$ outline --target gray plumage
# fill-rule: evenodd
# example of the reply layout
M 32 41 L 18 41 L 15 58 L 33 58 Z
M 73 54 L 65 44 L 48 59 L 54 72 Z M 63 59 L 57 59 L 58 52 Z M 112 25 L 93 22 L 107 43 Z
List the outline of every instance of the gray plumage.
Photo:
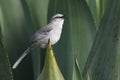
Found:
M 18 59 L 15 63 L 12 68 L 15 69 L 26 55 L 31 51 L 31 49 L 35 47 L 36 46 L 40 46 L 42 48 L 46 48 L 48 41 L 49 38 L 52 45 L 56 44 L 59 40 L 61 36 L 62 29 L 64 21 L 63 16 L 62 14 L 57 14 L 55 15 L 51 18 L 51 19 L 49 24 L 41 28 L 32 36 L 30 45 Z

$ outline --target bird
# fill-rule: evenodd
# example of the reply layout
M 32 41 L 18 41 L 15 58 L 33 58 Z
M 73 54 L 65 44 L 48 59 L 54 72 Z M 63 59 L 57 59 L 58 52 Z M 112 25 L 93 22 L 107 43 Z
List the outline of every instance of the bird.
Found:
M 48 41 L 50 38 L 50 42 L 52 46 L 53 45 L 57 43 L 60 39 L 61 35 L 64 22 L 64 18 L 63 14 L 58 13 L 54 15 L 53 16 L 50 21 L 47 25 L 42 27 L 35 32 L 31 38 L 30 43 L 30 45 L 28 47 L 23 53 L 17 60 L 12 67 L 12 69 L 15 69 L 25 57 L 27 55 L 29 54 L 27 53 L 31 53 L 30 52 L 34 47 L 39 46 L 41 47 L 39 48 L 46 48 L 47 46 Z

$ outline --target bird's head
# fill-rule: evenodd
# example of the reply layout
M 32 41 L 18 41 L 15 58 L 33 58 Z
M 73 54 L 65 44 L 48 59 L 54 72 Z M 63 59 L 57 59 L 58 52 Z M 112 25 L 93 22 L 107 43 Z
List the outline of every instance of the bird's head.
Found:
M 51 22 L 54 23 L 63 25 L 64 21 L 64 17 L 63 14 L 56 14 L 51 18 Z
M 54 19 L 64 19 L 64 18 L 63 14 L 56 14 L 51 18 Z

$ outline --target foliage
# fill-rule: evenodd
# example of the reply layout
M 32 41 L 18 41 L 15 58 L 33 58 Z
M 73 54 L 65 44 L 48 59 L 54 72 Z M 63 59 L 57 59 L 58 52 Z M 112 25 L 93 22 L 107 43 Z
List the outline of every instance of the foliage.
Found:
M 120 78 L 119 74 L 120 70 L 120 34 L 120 1 L 118 0 L 0 0 L 0 80 L 34 80 L 39 79 L 44 76 L 43 75 L 44 68 L 46 64 L 46 60 L 44 66 L 45 52 L 45 51 L 39 48 L 36 48 L 31 51 L 31 55 L 28 55 L 22 62 L 15 70 L 11 70 L 11 66 L 28 46 L 30 38 L 35 31 L 39 29 L 38 28 L 43 26 L 47 24 L 52 16 L 57 13 L 61 13 L 64 14 L 65 18 L 65 22 L 63 28 L 62 35 L 60 40 L 57 44 L 53 46 L 53 49 L 55 53 L 56 61 L 57 63 L 53 65 L 53 67 L 57 64 L 59 67 L 58 72 L 59 74 L 59 70 L 61 71 L 60 75 L 63 75 L 65 80 L 117 80 Z M 51 61 L 55 58 L 54 57 L 48 61 L 52 60 Z M 56 72 L 52 74 L 57 74 L 57 72 Z M 46 67 L 49 68 L 48 64 Z

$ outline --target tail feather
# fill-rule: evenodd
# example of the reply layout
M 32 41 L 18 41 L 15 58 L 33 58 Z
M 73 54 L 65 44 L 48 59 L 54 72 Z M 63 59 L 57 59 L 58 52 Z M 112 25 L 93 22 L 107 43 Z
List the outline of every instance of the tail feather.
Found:
M 28 47 L 24 52 L 17 60 L 14 64 L 12 68 L 15 69 L 24 58 L 27 54 L 31 51 L 32 47 Z

